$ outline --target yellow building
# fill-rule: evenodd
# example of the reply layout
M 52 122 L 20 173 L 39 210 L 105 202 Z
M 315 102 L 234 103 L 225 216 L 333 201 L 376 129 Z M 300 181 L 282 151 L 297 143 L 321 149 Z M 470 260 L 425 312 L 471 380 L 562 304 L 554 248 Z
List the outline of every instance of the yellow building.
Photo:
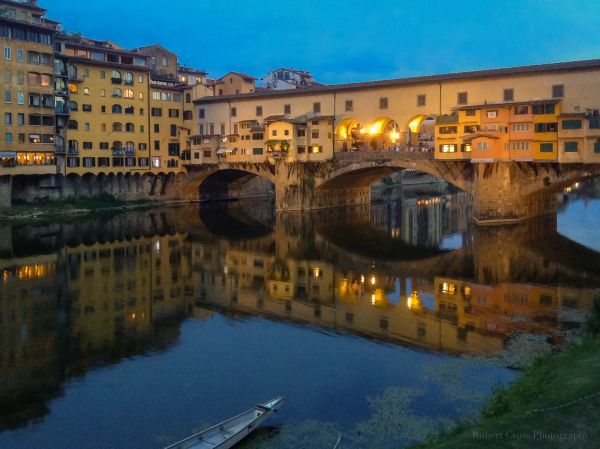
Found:
M 212 82 L 214 89 L 214 94 L 219 96 L 228 95 L 237 95 L 241 94 L 252 93 L 256 91 L 255 83 L 256 79 L 248 75 L 238 72 L 231 72 Z
M 68 110 L 66 152 L 66 174 L 132 173 L 138 171 L 146 172 L 150 170 L 149 159 L 149 71 L 147 58 L 137 53 L 126 50 L 111 42 L 92 40 L 73 35 L 62 41 L 61 52 L 67 62 L 69 100 L 67 104 Z
M 55 114 L 54 110 L 53 45 L 59 24 L 44 17 L 45 10 L 37 6 L 37 2 L 19 2 L 2 0 L 0 4 L 2 12 L 0 16 L 0 47 L 2 47 L 2 115 L 0 125 L 0 175 L 49 174 L 56 174 L 55 145 Z
M 183 165 L 180 161 L 181 147 L 181 135 L 183 128 L 183 87 L 178 80 L 167 77 L 161 78 L 152 74 L 150 90 L 150 129 L 151 151 L 151 164 L 153 173 L 166 172 L 176 173 L 183 170 Z

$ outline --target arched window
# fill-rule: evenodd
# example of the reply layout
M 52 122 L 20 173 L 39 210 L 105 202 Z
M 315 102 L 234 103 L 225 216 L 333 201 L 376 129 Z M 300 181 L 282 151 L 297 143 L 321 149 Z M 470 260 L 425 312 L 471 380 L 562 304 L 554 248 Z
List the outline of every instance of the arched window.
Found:
M 114 122 L 112 125 L 112 131 L 115 132 L 122 132 L 123 128 L 122 123 L 118 122 Z
M 117 70 L 113 70 L 111 76 L 111 81 L 114 83 L 118 83 L 119 85 L 122 81 L 121 73 Z
M 112 113 L 115 114 L 121 114 L 122 112 L 122 106 L 118 104 L 113 104 L 112 109 Z
M 127 141 L 125 144 L 125 151 L 129 153 L 133 153 L 135 150 L 135 146 L 134 142 L 130 141 Z
M 189 93 L 188 92 L 185 96 L 185 101 L 186 103 L 190 103 L 191 101 L 191 94 Z
M 69 101 L 69 107 L 70 111 L 77 111 L 78 109 L 78 103 L 74 101 Z
M 121 151 L 122 149 L 122 142 L 120 141 L 114 141 L 112 146 L 112 150 L 115 151 Z
M 128 105 L 124 107 L 123 112 L 126 114 L 134 114 L 134 106 L 130 105 Z
M 135 127 L 133 123 L 126 123 L 125 126 L 125 131 L 128 132 L 133 132 L 135 131 Z
M 134 79 L 133 74 L 130 72 L 126 72 L 124 76 L 124 84 L 127 85 L 133 85 Z
M 122 97 L 122 90 L 119 88 L 114 88 L 112 92 L 112 96 L 115 97 Z
M 69 129 L 76 130 L 78 129 L 78 122 L 75 120 L 69 120 L 67 124 L 67 128 Z
M 69 140 L 68 143 L 68 148 L 69 152 L 77 152 L 78 150 L 78 141 L 76 140 Z
M 123 92 L 123 97 L 125 98 L 132 99 L 134 98 L 134 94 L 133 90 L 129 89 L 125 89 Z

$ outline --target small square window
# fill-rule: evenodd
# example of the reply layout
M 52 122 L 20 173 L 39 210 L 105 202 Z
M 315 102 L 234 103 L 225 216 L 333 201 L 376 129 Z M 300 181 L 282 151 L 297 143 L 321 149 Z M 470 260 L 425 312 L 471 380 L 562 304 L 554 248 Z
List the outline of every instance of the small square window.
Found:
M 321 103 L 319 102 L 314 102 L 313 105 L 313 113 L 320 113 L 321 111 Z
M 262 116 L 263 113 L 262 106 L 256 106 L 256 116 Z
M 514 99 L 514 89 L 510 88 L 511 89 L 504 89 L 503 94 L 503 99 L 505 102 L 508 101 L 513 101 Z
M 467 92 L 458 92 L 457 97 L 457 104 L 460 105 L 466 105 L 468 102 L 468 96 Z
M 564 85 L 560 84 L 558 85 L 553 85 L 552 88 L 552 98 L 563 98 L 564 96 Z
M 285 104 L 284 107 L 284 114 L 291 114 L 291 105 L 289 104 Z
M 386 97 L 380 97 L 379 100 L 379 108 L 382 109 L 387 109 L 388 107 L 388 98 Z
M 425 106 L 426 104 L 426 95 L 422 94 L 417 96 L 417 106 Z
M 353 101 L 351 100 L 346 100 L 345 103 L 345 111 L 353 111 Z

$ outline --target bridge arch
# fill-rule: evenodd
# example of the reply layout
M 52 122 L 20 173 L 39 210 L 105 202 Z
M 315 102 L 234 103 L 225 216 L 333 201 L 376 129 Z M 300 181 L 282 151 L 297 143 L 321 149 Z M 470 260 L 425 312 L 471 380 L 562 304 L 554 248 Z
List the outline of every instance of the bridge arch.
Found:
M 251 170 L 236 168 L 222 168 L 207 175 L 199 184 L 198 194 L 201 201 L 206 200 L 229 200 L 235 198 L 270 196 L 274 195 L 275 187 L 272 179 L 268 179 Z
M 442 164 L 433 160 L 428 153 L 416 153 L 410 154 L 383 152 L 374 152 L 367 158 L 363 153 L 363 157 L 339 163 L 316 183 L 316 188 L 321 190 L 341 188 L 365 188 L 382 179 L 394 173 L 405 170 L 411 170 L 433 176 L 447 182 L 464 191 L 471 193 L 472 189 L 473 167 L 468 163 L 456 161 L 451 161 Z

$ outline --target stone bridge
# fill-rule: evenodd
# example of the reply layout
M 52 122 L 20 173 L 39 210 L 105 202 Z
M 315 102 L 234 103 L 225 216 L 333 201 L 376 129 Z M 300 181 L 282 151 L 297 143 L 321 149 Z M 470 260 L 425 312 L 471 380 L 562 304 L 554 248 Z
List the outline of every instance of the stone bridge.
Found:
M 331 160 L 310 162 L 288 161 L 282 158 L 260 163 L 229 163 L 224 159 L 217 164 L 189 167 L 187 175 L 173 178 L 173 185 L 180 199 L 197 200 L 219 200 L 274 195 L 277 211 L 301 211 L 348 205 L 366 204 L 371 201 L 370 187 L 373 183 L 395 172 L 403 170 L 411 170 L 435 176 L 473 195 L 475 221 L 481 224 L 510 223 L 555 212 L 556 202 L 554 193 L 567 186 L 590 177 L 600 175 L 600 164 L 584 164 L 549 162 L 510 162 L 472 163 L 468 161 L 436 160 L 431 152 L 383 151 L 338 152 Z

